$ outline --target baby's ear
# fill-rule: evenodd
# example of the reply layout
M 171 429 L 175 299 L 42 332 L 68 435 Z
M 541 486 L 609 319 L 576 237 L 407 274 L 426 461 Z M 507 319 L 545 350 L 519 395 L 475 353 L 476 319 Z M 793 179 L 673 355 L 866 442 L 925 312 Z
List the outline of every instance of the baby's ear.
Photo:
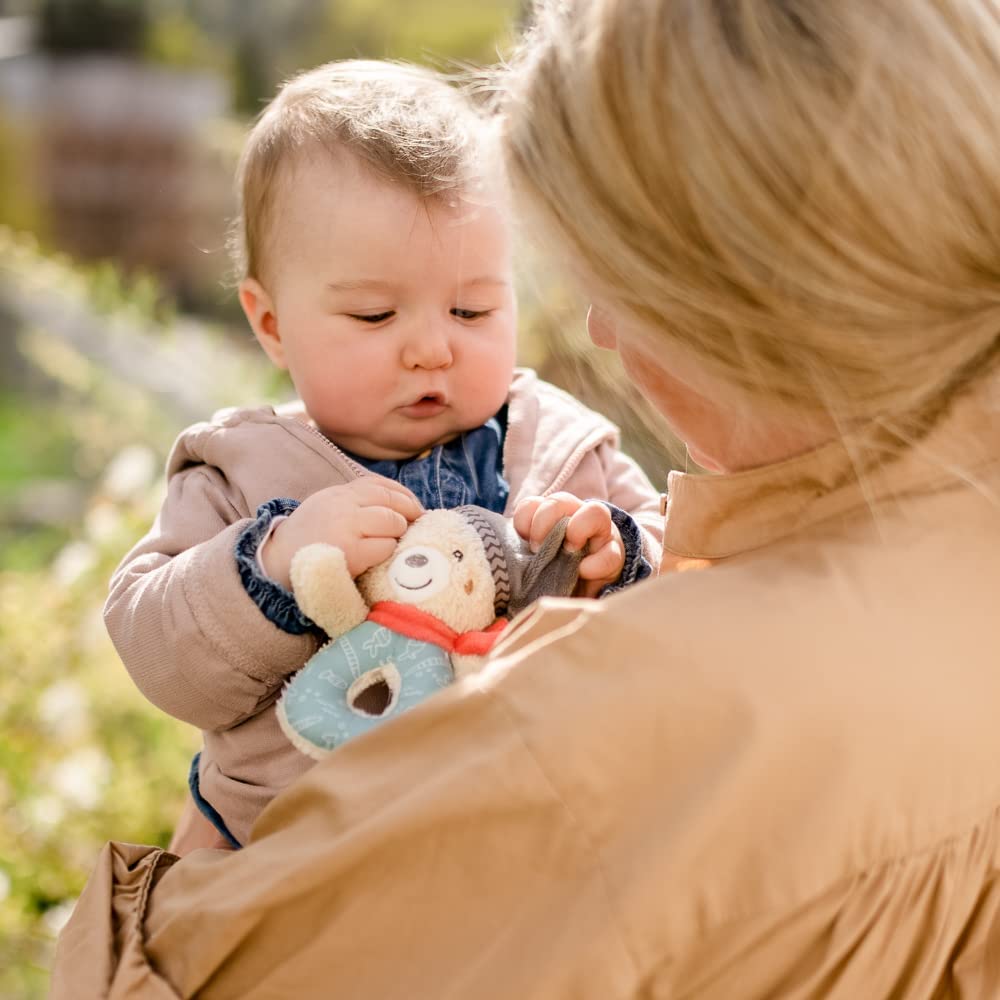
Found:
M 238 296 L 242 308 L 257 340 L 274 365 L 282 369 L 288 368 L 279 331 L 277 315 L 272 298 L 260 282 L 253 278 L 245 278 L 239 285 Z

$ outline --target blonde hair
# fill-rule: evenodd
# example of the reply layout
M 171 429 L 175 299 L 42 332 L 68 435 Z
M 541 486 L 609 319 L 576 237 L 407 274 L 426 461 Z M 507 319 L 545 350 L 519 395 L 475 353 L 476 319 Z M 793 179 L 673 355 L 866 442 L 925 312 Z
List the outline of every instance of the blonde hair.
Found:
M 1000 7 L 995 0 L 554 0 L 545 3 L 507 78 L 505 141 L 508 172 L 522 199 L 581 266 L 594 298 L 612 305 L 666 358 L 670 345 L 681 346 L 729 385 L 776 402 L 853 417 L 931 410 L 993 358 L 1000 337 Z
M 283 175 L 301 154 L 319 151 L 350 153 L 385 181 L 405 186 L 421 197 L 434 198 L 471 185 L 479 164 L 479 123 L 474 109 L 443 76 L 423 67 L 383 61 L 347 60 L 323 65 L 288 80 L 257 120 L 246 141 L 237 172 L 239 212 L 230 243 L 237 279 L 263 276 L 276 196 Z

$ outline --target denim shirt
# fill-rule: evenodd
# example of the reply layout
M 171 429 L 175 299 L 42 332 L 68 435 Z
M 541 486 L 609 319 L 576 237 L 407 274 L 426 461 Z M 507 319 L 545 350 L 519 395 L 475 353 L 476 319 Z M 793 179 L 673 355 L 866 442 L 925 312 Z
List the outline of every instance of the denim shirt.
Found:
M 425 509 L 450 508 L 473 503 L 497 513 L 503 513 L 511 491 L 502 471 L 503 449 L 507 423 L 507 405 L 484 424 L 422 454 L 406 460 L 375 460 L 348 453 L 353 460 L 372 472 L 401 483 L 412 491 Z M 258 507 L 256 521 L 247 527 L 237 540 L 235 553 L 238 569 L 245 589 L 268 620 L 281 629 L 292 634 L 311 632 L 325 640 L 325 633 L 299 609 L 293 594 L 262 573 L 256 554 L 275 517 L 290 514 L 299 504 L 299 500 L 276 498 Z M 629 514 L 612 504 L 605 502 L 620 533 L 625 551 L 624 567 L 617 581 L 602 588 L 599 596 L 604 597 L 651 575 L 652 567 L 642 554 L 641 530 Z
M 509 496 L 509 486 L 503 475 L 502 464 L 507 415 L 505 405 L 498 414 L 479 427 L 464 433 L 453 440 L 412 458 L 401 460 L 374 460 L 346 452 L 353 460 L 371 472 L 400 483 L 413 493 L 425 509 L 452 508 L 468 504 L 475 504 L 496 513 L 503 513 Z

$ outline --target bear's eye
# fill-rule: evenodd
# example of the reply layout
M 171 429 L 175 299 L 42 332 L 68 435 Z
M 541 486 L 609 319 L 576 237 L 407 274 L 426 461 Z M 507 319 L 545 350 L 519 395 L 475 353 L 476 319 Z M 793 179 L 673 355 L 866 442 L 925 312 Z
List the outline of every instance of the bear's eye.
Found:
M 464 557 L 464 553 L 460 550 L 454 550 L 453 555 L 456 560 L 460 562 Z

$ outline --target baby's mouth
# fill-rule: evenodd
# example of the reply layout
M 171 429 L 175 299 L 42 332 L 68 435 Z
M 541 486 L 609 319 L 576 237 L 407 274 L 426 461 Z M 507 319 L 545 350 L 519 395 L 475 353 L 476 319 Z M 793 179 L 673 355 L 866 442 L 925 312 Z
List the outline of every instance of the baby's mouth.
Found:
M 432 417 L 444 412 L 448 404 L 443 394 L 434 392 L 422 395 L 400 408 L 403 413 L 415 418 Z

